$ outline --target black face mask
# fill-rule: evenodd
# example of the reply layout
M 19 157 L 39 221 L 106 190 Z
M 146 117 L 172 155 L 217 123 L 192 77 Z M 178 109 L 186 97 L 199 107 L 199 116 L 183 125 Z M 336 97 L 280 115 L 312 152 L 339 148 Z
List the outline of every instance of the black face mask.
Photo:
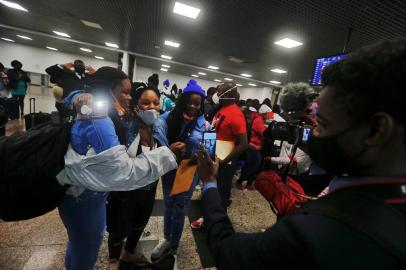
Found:
M 366 152 L 367 148 L 366 147 L 354 156 L 350 156 L 341 146 L 338 141 L 338 137 L 348 132 L 353 127 L 351 127 L 333 136 L 322 137 L 318 137 L 311 134 L 308 141 L 307 145 L 309 150 L 308 153 L 312 160 L 319 166 L 323 169 L 332 174 L 337 176 L 350 175 L 357 176 L 357 169 L 359 169 L 359 165 L 355 162 Z

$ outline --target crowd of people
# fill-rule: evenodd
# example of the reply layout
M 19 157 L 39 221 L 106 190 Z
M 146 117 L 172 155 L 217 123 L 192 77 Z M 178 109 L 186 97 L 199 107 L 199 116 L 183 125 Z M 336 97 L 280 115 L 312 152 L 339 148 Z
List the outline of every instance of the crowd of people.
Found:
M 280 101 L 273 104 L 269 98 L 262 101 L 255 99 L 241 100 L 237 85 L 232 82 L 225 82 L 205 90 L 193 78 L 181 89 L 166 79 L 160 87 L 158 74 L 151 75 L 146 82 L 131 82 L 125 73 L 112 67 L 103 67 L 96 70 L 77 60 L 72 63 L 53 65 L 46 70 L 55 86 L 56 107 L 62 116 L 72 118 L 71 143 L 65 156 L 65 169 L 56 176 L 60 185 L 69 185 L 62 203 L 57 207 L 68 234 L 65 266 L 67 270 L 93 269 L 106 228 L 108 233 L 109 261 L 145 267 L 167 256 L 176 256 L 183 230 L 186 212 L 196 186 L 201 182 L 203 216 L 190 224 L 193 229 L 204 229 L 207 234 L 209 248 L 218 269 L 403 269 L 406 265 L 406 236 L 401 228 L 406 224 L 405 164 L 406 160 L 404 97 L 404 72 L 406 68 L 406 39 L 399 39 L 360 49 L 341 61 L 326 67 L 322 75 L 324 87 L 320 93 L 305 83 L 289 83 L 282 89 Z M 278 216 L 278 222 L 264 232 L 251 234 L 235 232 L 226 212 L 232 201 L 233 178 L 237 188 L 261 192 Z M 164 237 L 154 249 L 150 259 L 136 252 L 136 247 L 151 215 L 158 183 L 161 177 L 164 199 Z M 21 70 L 22 64 L 13 60 L 11 70 L 2 74 L 3 82 L 20 101 L 21 111 L 29 77 Z M 273 198 L 255 179 L 265 171 L 272 171 L 281 185 L 271 187 Z M 188 180 L 187 188 L 177 193 L 178 169 L 183 166 L 198 167 Z M 280 203 L 295 203 L 295 211 L 283 212 Z M 216 145 L 203 139 L 204 133 L 216 133 Z M 303 192 L 294 189 L 292 183 L 298 184 Z M 216 157 L 208 155 L 214 146 Z

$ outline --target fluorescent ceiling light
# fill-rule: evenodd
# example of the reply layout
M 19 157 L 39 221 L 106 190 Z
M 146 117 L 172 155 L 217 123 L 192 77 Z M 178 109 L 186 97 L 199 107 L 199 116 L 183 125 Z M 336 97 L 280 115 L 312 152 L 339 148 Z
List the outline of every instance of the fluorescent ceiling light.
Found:
M 177 48 L 180 46 L 180 43 L 172 41 L 166 40 L 165 41 L 165 45 Z
M 104 57 L 99 56 L 95 56 L 96 59 L 104 60 Z
M 238 84 L 236 84 L 237 86 L 242 87 L 244 85 Z
M 211 65 L 208 66 L 209 69 L 218 70 L 219 68 L 219 67 Z
M 169 60 L 173 58 L 170 56 L 165 55 L 161 55 L 161 58 L 168 59 L 169 59 Z
M 101 25 L 97 23 L 84 20 L 81 20 L 81 22 L 85 25 L 89 27 L 96 28 L 101 30 L 103 29 Z
M 162 64 L 162 67 L 165 68 L 170 68 L 170 65 Z
M 53 47 L 46 46 L 47 49 L 55 51 L 57 51 L 59 50 Z
M 284 47 L 289 48 L 291 48 L 303 45 L 304 44 L 298 41 L 287 38 L 274 42 L 274 44 Z
M 222 82 L 222 81 L 218 79 L 214 79 L 215 82 Z
M 208 74 L 202 72 L 199 72 L 197 73 L 204 76 Z
M 71 36 L 69 34 L 57 31 L 53 31 L 53 33 L 55 33 L 57 35 L 69 38 L 71 38 Z
M 281 84 L 281 82 L 277 81 L 272 81 L 274 80 L 268 82 L 271 82 L 269 83 L 277 84 Z
M 252 75 L 243 73 L 239 75 L 242 75 L 240 76 L 249 77 L 247 78 L 252 77 Z
M 1 39 L 5 41 L 12 42 L 16 42 L 14 40 L 7 38 L 2 37 Z
M 230 78 L 226 78 L 228 77 L 224 78 L 224 80 L 228 81 L 232 81 L 234 79 Z
M 8 1 L 0 0 L 0 3 L 8 7 L 19 10 L 27 12 L 29 11 L 20 5 L 16 3 Z
M 16 36 L 26 40 L 32 40 L 32 38 L 26 36 L 20 35 L 16 35 Z
M 256 87 L 257 85 L 253 83 L 248 83 L 249 87 L 250 86 Z
M 166 72 L 169 70 L 165 68 L 161 68 L 160 70 Z
M 287 71 L 277 68 L 273 69 L 270 70 L 270 71 L 281 74 L 286 73 L 287 73 Z
M 176 2 L 173 11 L 174 13 L 194 19 L 196 19 L 200 12 L 200 9 L 194 7 L 178 2 Z
M 109 47 L 118 48 L 120 47 L 117 45 L 117 44 L 109 42 L 105 42 L 105 45 Z
M 190 76 L 198 78 L 199 76 L 195 74 L 193 74 Z
M 80 50 L 87 52 L 92 52 L 92 50 L 85 48 L 80 48 Z

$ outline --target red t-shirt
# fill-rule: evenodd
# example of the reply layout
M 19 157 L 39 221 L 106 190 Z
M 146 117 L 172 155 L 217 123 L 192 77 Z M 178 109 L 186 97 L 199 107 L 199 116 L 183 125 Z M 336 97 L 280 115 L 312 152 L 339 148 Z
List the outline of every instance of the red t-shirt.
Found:
M 238 135 L 246 134 L 246 122 L 243 114 L 239 108 L 235 103 L 231 105 L 227 106 L 220 109 L 213 119 L 212 126 L 216 131 L 218 140 L 229 141 L 235 142 Z
M 263 134 L 266 129 L 265 127 L 265 123 L 263 119 L 259 114 L 258 116 L 254 118 L 251 129 L 251 133 L 250 144 L 258 150 L 261 150 L 263 146 Z

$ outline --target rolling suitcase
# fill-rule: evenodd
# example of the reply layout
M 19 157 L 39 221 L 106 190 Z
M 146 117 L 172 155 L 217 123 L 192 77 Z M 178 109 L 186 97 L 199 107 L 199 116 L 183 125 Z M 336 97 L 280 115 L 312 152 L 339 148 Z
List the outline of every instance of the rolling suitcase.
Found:
M 9 114 L 9 118 L 12 120 L 20 118 L 19 117 L 19 103 L 17 98 L 9 98 L 3 97 L 1 98 L 0 99 L 0 105 L 3 105 L 7 110 Z
M 5 134 L 6 128 L 5 128 L 8 121 L 9 115 L 7 109 L 2 105 L 0 105 L 0 136 L 4 136 Z
M 24 116 L 25 120 L 25 124 L 26 130 L 27 130 L 40 124 L 43 123 L 47 122 L 51 120 L 51 114 L 47 113 L 38 112 L 37 114 L 35 111 L 35 98 L 31 98 L 29 99 L 30 107 L 30 112 L 29 114 Z

